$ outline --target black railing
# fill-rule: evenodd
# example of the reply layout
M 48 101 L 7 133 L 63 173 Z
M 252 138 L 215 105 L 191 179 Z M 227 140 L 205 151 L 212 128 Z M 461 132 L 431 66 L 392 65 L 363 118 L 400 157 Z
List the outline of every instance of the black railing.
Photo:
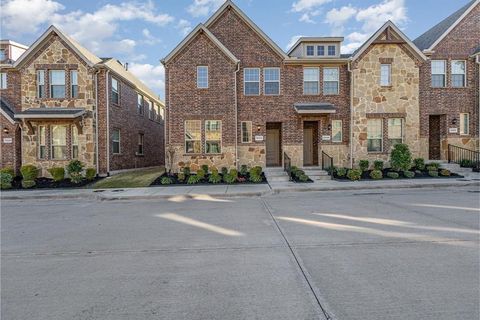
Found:
M 293 179 L 291 177 L 291 160 L 289 156 L 284 152 L 283 155 L 283 161 L 284 171 L 288 174 L 289 180 Z
M 321 164 L 322 170 L 326 170 L 331 177 L 332 180 L 334 178 L 333 171 L 334 170 L 333 163 L 333 157 L 330 156 L 323 151 L 322 150 L 321 159 Z
M 453 145 L 448 144 L 448 163 L 456 163 L 463 167 L 470 167 L 477 170 L 480 166 L 480 152 L 467 149 Z

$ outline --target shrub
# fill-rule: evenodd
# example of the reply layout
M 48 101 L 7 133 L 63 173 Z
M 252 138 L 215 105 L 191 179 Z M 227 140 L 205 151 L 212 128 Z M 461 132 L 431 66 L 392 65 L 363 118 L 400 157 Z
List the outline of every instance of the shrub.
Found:
M 256 166 L 252 168 L 251 171 L 252 173 L 252 169 L 257 175 L 261 176 L 263 170 L 261 166 Z
M 15 173 L 13 168 L 9 167 L 5 167 L 1 169 L 0 168 L 0 173 L 4 173 L 9 174 L 13 177 L 11 178 L 15 177 Z
M 94 168 L 87 168 L 86 171 L 85 176 L 88 181 L 91 181 L 95 179 L 96 175 L 96 169 Z
M 229 175 L 231 175 L 236 178 L 238 177 L 238 171 L 235 169 L 231 169 L 229 173 Z
M 186 166 L 184 167 L 183 167 L 182 171 L 183 173 L 186 177 L 190 175 L 191 174 L 190 167 Z
M 306 174 L 302 174 L 298 176 L 299 181 L 304 182 L 306 182 L 310 179 L 309 178 Z
M 383 170 L 384 166 L 384 161 L 380 160 L 375 160 L 373 164 L 374 170 L 379 170 L 379 171 Z
M 28 189 L 34 187 L 36 184 L 37 183 L 33 180 L 22 180 L 22 182 L 21 183 L 23 188 Z
M 72 182 L 76 184 L 76 183 L 80 183 L 82 179 L 83 178 L 81 173 L 83 169 L 84 165 L 78 160 L 73 160 L 71 161 L 70 161 L 66 168 L 67 168 L 68 173 Z
M 236 182 L 238 177 L 231 172 L 223 176 L 223 181 L 228 184 L 232 184 Z M 237 170 L 233 169 L 230 171 L 235 170 L 235 171 Z
M 392 169 L 398 171 L 408 171 L 411 167 L 412 162 L 411 153 L 407 144 L 396 144 L 393 149 L 391 153 L 391 157 L 390 161 Z
M 188 184 L 195 184 L 199 183 L 201 179 L 200 178 L 199 176 L 195 175 L 190 175 L 187 181 Z
M 396 172 L 388 172 L 387 175 L 388 177 L 393 179 L 397 179 L 399 178 L 399 174 Z
M 241 165 L 240 173 L 242 176 L 246 176 L 249 172 L 247 165 Z
M 254 174 L 250 174 L 249 178 L 249 182 L 250 181 L 254 183 L 259 183 L 263 180 L 262 179 L 261 175 Z
M 427 171 L 438 171 L 438 168 L 435 166 L 427 165 L 429 166 L 426 166 Z
M 12 186 L 11 182 L 12 184 L 13 177 L 12 175 L 6 172 L 0 172 L 0 189 L 10 189 Z
M 39 172 L 38 168 L 32 165 L 24 165 L 26 166 L 22 166 L 20 170 L 23 180 L 27 180 L 30 181 L 35 180 L 38 176 Z
M 347 169 L 343 167 L 339 167 L 341 168 L 337 168 L 336 171 L 337 176 L 342 177 L 344 177 L 347 173 Z
M 208 165 L 205 164 L 201 166 L 201 169 L 205 172 L 203 173 L 208 174 L 209 170 L 209 169 Z
M 367 160 L 360 160 L 359 163 L 359 167 L 362 172 L 364 172 L 368 170 L 369 166 L 369 161 Z
M 350 169 L 349 171 L 348 169 L 347 177 L 351 180 L 353 181 L 360 180 L 362 172 L 360 169 Z
M 430 171 L 428 172 L 429 176 L 434 177 L 438 177 L 438 171 Z
M 171 177 L 167 176 L 163 176 L 161 179 L 160 183 L 163 185 L 169 185 L 173 183 L 173 181 Z
M 383 178 L 383 174 L 381 170 L 375 170 L 377 169 L 370 171 L 370 177 L 375 180 L 378 180 Z
M 210 175 L 208 181 L 211 183 L 215 183 L 213 184 L 220 183 L 222 180 L 222 178 L 218 172 L 218 170 L 216 169 L 212 169 L 212 173 Z
M 404 177 L 408 178 L 410 179 L 415 177 L 415 172 L 411 171 L 404 171 L 403 173 Z
M 53 167 L 47 170 L 52 176 L 54 181 L 58 182 L 64 180 L 65 176 L 65 169 L 62 167 Z
M 440 169 L 440 175 L 443 176 L 450 176 L 451 174 L 451 172 L 450 171 L 446 169 L 442 169 L 441 171 Z
M 296 169 L 294 176 L 298 178 L 299 176 L 304 175 L 305 175 L 305 172 L 303 170 L 299 169 L 297 171 Z
M 438 170 L 440 167 L 440 163 L 434 162 L 429 163 L 427 166 L 427 170 L 429 166 L 430 167 L 434 168 L 434 170 Z
M 184 173 L 178 173 L 177 178 L 179 182 L 184 182 L 186 177 Z
M 413 160 L 414 167 L 418 170 L 425 170 L 425 162 L 423 158 L 417 158 Z
M 473 161 L 472 161 L 468 159 L 461 159 L 459 163 L 460 167 L 466 167 L 468 168 L 473 167 L 474 164 Z
M 198 176 L 200 180 L 203 180 L 205 178 L 205 174 L 206 174 L 204 170 L 202 169 L 200 169 L 196 171 L 196 175 Z
M 334 166 L 330 166 L 332 167 L 327 167 L 326 170 L 328 174 L 331 174 L 336 171 L 336 167 Z

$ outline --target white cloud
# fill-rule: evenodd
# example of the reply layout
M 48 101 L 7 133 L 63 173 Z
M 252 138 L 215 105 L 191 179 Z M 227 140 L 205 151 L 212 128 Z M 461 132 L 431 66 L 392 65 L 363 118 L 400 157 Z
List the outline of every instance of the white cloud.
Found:
M 192 4 L 188 6 L 187 11 L 194 17 L 206 16 L 220 7 L 224 2 L 224 0 L 194 0 Z
M 292 11 L 295 12 L 299 12 L 310 11 L 316 8 L 321 6 L 326 3 L 330 2 L 332 0 L 300 0 L 298 1 L 293 3 L 292 6 Z
M 129 71 L 130 71 L 150 88 L 155 92 L 161 93 L 163 94 L 165 87 L 165 71 L 163 65 L 142 64 L 133 62 L 129 64 Z
M 176 28 L 180 30 L 183 36 L 186 36 L 192 29 L 191 24 L 188 20 L 182 19 L 177 23 L 177 24 Z
M 355 16 L 356 12 L 357 14 L 357 9 L 354 8 L 350 6 L 345 6 L 338 9 L 334 8 L 331 10 L 327 12 L 325 21 L 335 27 L 340 27 L 350 19 Z
M 142 33 L 145 38 L 142 42 L 147 44 L 149 45 L 153 45 L 158 43 L 162 41 L 158 38 L 152 35 L 149 29 L 145 28 L 142 31 Z
M 407 11 L 404 0 L 384 0 L 382 3 L 370 6 L 368 8 L 359 10 L 356 16 L 356 20 L 363 23 L 362 30 L 366 32 L 373 32 L 376 30 L 388 20 L 391 20 L 395 23 L 400 25 L 408 21 L 407 15 Z
M 288 50 L 302 37 L 304 36 L 302 35 L 294 35 L 296 36 L 292 36 L 289 42 L 286 47 L 286 50 Z

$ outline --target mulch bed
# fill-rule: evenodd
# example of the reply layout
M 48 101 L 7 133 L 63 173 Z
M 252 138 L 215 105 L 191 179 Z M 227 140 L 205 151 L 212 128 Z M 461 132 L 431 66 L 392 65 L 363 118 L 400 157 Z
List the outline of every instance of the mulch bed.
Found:
M 464 177 L 455 173 L 451 172 L 450 176 L 443 176 L 439 174 L 442 169 L 438 169 L 438 176 L 434 177 L 430 176 L 427 170 L 417 170 L 411 169 L 411 171 L 415 172 L 415 177 L 411 178 L 406 178 L 408 177 L 403 176 L 402 172 L 398 172 L 388 168 L 382 170 L 383 178 L 375 180 L 370 177 L 371 170 L 366 171 L 362 173 L 361 180 L 370 180 L 374 181 L 385 180 L 396 180 L 427 179 L 437 179 L 462 178 Z M 338 181 L 351 181 L 347 176 L 339 177 L 335 171 L 334 175 L 334 179 Z M 387 176 L 388 172 L 395 172 L 399 173 L 399 178 L 391 178 Z
M 59 188 L 64 189 L 81 188 L 98 181 L 104 178 L 98 177 L 93 180 L 89 180 L 83 179 L 80 183 L 76 184 L 72 182 L 68 178 L 64 180 L 56 182 L 52 179 L 43 177 L 35 179 L 36 185 L 33 187 L 28 189 L 24 189 L 21 184 L 21 177 L 15 177 L 12 182 L 12 189 L 3 190 L 1 191 L 16 190 L 23 190 L 46 189 L 55 189 Z
M 266 184 L 267 180 L 263 172 L 261 173 L 262 181 L 257 183 L 249 181 L 249 174 L 244 175 L 238 174 L 237 182 L 230 184 L 223 182 L 223 176 L 222 178 L 222 182 L 218 183 L 211 183 L 208 181 L 210 174 L 205 175 L 205 178 L 199 182 L 195 184 L 189 184 L 185 181 L 188 181 L 188 175 L 184 181 L 179 181 L 177 173 L 168 175 L 166 172 L 152 182 L 151 186 L 160 186 L 164 187 L 173 186 L 183 186 L 206 185 L 235 185 L 262 184 Z M 173 180 L 172 184 L 167 184 L 165 185 L 161 184 L 161 179 L 166 176 L 169 176 Z M 219 175 L 222 176 L 222 174 Z

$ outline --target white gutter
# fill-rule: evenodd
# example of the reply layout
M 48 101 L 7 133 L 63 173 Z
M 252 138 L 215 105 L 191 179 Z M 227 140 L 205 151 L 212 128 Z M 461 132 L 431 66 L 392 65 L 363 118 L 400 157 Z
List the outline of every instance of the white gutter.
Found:
M 350 139 L 349 143 L 350 147 L 350 168 L 354 169 L 353 168 L 353 106 L 354 86 L 354 79 L 353 70 L 351 69 L 351 65 L 352 61 L 350 61 L 347 66 L 347 69 L 350 74 Z
M 101 71 L 97 69 L 95 73 L 94 72 L 95 92 L 95 154 L 96 168 L 97 176 L 99 173 L 99 154 L 98 141 L 99 143 L 98 133 L 99 129 L 98 128 L 98 73 Z
M 235 83 L 234 87 L 235 93 L 235 166 L 237 170 L 239 169 L 238 162 L 239 162 L 238 155 L 238 109 L 237 88 L 237 75 L 240 69 L 240 64 L 238 61 L 237 66 L 237 67 L 234 73 L 234 77 Z
M 106 142 L 107 146 L 106 151 L 107 155 L 106 159 L 107 163 L 107 176 L 111 175 L 110 174 L 110 132 L 109 115 L 110 111 L 109 100 L 109 76 L 110 70 L 107 69 L 105 83 L 106 81 L 106 101 L 107 125 L 107 129 Z

